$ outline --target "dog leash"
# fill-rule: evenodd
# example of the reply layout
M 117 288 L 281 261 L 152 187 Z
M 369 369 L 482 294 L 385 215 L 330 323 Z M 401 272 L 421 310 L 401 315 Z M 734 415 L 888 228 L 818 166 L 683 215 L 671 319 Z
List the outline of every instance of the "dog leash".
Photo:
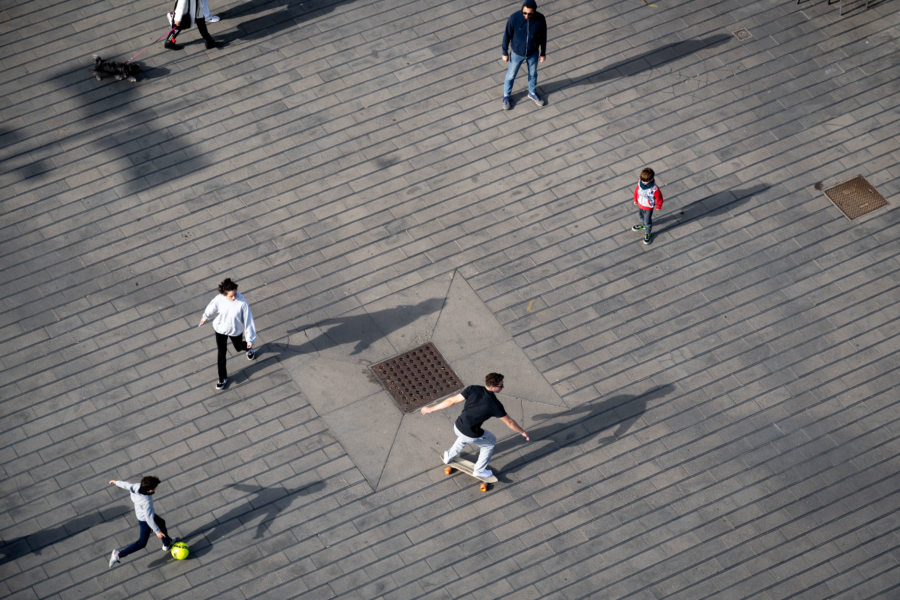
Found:
M 171 34 L 178 28 L 174 27 L 159 37 L 152 43 L 134 55 L 124 63 L 127 64 L 132 62 L 135 58 L 155 44 L 159 41 L 165 37 L 169 36 Z

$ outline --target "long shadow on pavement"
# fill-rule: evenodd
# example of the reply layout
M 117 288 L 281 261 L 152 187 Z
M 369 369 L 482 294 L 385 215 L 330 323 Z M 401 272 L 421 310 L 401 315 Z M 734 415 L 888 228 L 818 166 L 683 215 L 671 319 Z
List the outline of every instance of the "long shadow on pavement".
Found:
M 733 210 L 753 197 L 768 190 L 771 186 L 764 184 L 759 184 L 746 189 L 727 190 L 710 195 L 686 205 L 676 213 L 672 212 L 665 213 L 654 220 L 653 229 L 657 235 L 663 231 L 669 231 L 695 220 L 709 218 Z M 636 207 L 633 213 L 637 213 Z
M 241 21 L 234 25 L 236 30 L 213 36 L 227 43 L 236 40 L 253 40 L 272 35 L 281 30 L 296 26 L 304 21 L 330 12 L 340 5 L 353 0 L 277 0 L 273 2 L 248 2 L 219 13 L 223 25 L 230 25 L 229 21 L 234 21 L 264 11 L 278 9 L 267 14 L 251 19 Z
M 501 481 L 507 481 L 503 477 L 538 459 L 545 459 L 565 448 L 583 443 L 614 426 L 616 430 L 598 441 L 597 445 L 604 445 L 612 442 L 624 435 L 645 412 L 648 401 L 661 398 L 674 391 L 674 385 L 666 384 L 637 395 L 618 395 L 599 402 L 583 405 L 561 413 L 551 414 L 536 414 L 533 418 L 537 420 L 554 419 L 552 423 L 528 430 L 532 442 L 527 442 L 519 436 L 498 444 L 498 450 L 508 451 L 523 446 L 531 449 L 512 460 L 495 473 Z
M 263 487 L 254 485 L 236 484 L 228 486 L 252 494 L 245 502 L 231 509 L 221 516 L 183 536 L 175 536 L 175 538 L 186 542 L 190 547 L 190 555 L 194 557 L 202 556 L 210 551 L 216 541 L 245 526 L 249 522 L 259 518 L 254 539 L 261 539 L 266 533 L 273 520 L 291 505 L 296 498 L 320 491 L 327 485 L 324 481 L 317 481 L 294 489 L 279 487 Z M 160 564 L 168 559 L 160 559 Z
M 90 513 L 67 520 L 61 525 L 7 541 L 3 540 L 0 546 L 0 565 L 17 559 L 30 553 L 39 554 L 46 548 L 61 540 L 82 534 L 89 529 L 102 523 L 110 521 L 130 513 L 132 509 L 124 507 L 105 509 Z
M 330 327 L 315 338 L 299 345 L 271 344 L 279 354 L 298 354 L 315 352 L 341 345 L 355 342 L 354 349 L 350 354 L 357 354 L 370 347 L 372 343 L 424 316 L 442 310 L 445 300 L 441 298 L 430 298 L 413 305 L 402 305 L 392 308 L 374 312 L 327 319 L 287 331 L 292 335 L 313 327 L 321 328 Z
M 675 42 L 633 57 L 625 59 L 586 75 L 573 78 L 556 79 L 539 86 L 547 96 L 557 91 L 577 86 L 590 85 L 620 77 L 631 77 L 646 71 L 683 58 L 704 49 L 719 46 L 730 40 L 732 36 L 724 34 L 717 34 L 705 38 Z

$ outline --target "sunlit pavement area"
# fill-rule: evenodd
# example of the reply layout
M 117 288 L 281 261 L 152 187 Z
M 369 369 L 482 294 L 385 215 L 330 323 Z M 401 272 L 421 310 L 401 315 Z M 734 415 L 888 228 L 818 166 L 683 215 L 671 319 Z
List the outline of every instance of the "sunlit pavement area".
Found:
M 898 596 L 900 314 L 897 206 L 900 199 L 898 1 L 538 1 L 550 27 L 547 60 L 538 67 L 542 108 L 527 100 L 525 68 L 517 76 L 510 111 L 502 111 L 501 31 L 518 2 L 314 0 L 212 1 L 210 32 L 226 46 L 207 50 L 195 28 L 180 33 L 181 51 L 163 49 L 168 4 L 35 0 L 1 7 L 0 188 L 3 297 L 0 393 L 0 597 L 11 599 L 655 599 L 886 599 Z M 424 416 L 402 412 L 368 367 L 431 341 L 466 384 L 480 384 L 489 370 L 507 376 L 500 401 L 533 438 L 528 443 L 494 419 L 485 425 L 501 438 L 491 463 L 500 481 L 485 493 L 464 474 L 444 475 L 437 452 L 451 446 L 456 408 Z M 258 357 L 252 363 L 230 349 L 228 389 L 217 392 L 213 331 L 196 323 L 224 277 L 236 280 L 256 316 Z M 163 480 L 154 499 L 172 534 L 191 546 L 188 560 L 175 561 L 155 541 L 109 569 L 109 553 L 136 540 L 139 528 L 127 493 L 107 483 L 152 474 Z M 653 167 L 666 201 L 654 215 L 653 243 L 644 246 L 631 196 L 641 168 Z M 850 220 L 825 193 L 859 176 L 888 203 Z M 139 82 L 93 79 L 94 56 L 142 65 Z

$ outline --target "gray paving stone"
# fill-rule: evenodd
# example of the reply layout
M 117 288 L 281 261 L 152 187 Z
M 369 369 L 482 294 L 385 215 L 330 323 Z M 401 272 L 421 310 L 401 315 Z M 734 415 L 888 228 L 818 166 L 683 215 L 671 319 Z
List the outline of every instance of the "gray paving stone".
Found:
M 888 523 L 897 506 L 882 470 L 896 455 L 896 312 L 887 301 L 897 276 L 892 206 L 850 223 L 814 188 L 863 173 L 894 205 L 897 125 L 893 107 L 896 16 L 884 4 L 841 17 L 826 3 L 763 9 L 751 3 L 688 3 L 677 8 L 623 3 L 549 5 L 550 59 L 541 68 L 541 88 L 551 103 L 540 111 L 522 101 L 508 114 L 496 105 L 504 66 L 482 62 L 494 52 L 507 8 L 476 3 L 458 11 L 414 1 L 361 17 L 356 2 L 278 7 L 282 20 L 235 2 L 217 7 L 224 21 L 210 26 L 231 45 L 213 54 L 193 44 L 179 55 L 148 49 L 149 78 L 133 86 L 90 80 L 88 66 L 70 68 L 71 53 L 125 56 L 160 16 L 150 7 L 129 12 L 126 26 L 98 41 L 88 33 L 100 10 L 71 0 L 48 21 L 26 6 L 8 9 L 19 29 L 2 34 L 18 45 L 1 81 L 5 145 L 3 253 L 10 311 L 0 327 L 17 349 L 4 357 L 2 471 L 3 539 L 47 539 L 101 507 L 116 506 L 124 515 L 34 551 L 6 553 L 1 589 L 8 597 L 162 597 L 160 590 L 203 597 L 591 597 L 598 589 L 613 597 L 716 597 L 725 588 L 742 597 L 878 597 L 890 591 L 896 536 L 861 524 Z M 338 316 L 454 271 L 461 274 L 573 412 L 527 411 L 531 445 L 501 443 L 495 460 L 505 478 L 487 497 L 429 470 L 374 492 L 277 357 L 296 341 L 297 323 Z M 94 493 L 94 480 L 153 470 L 171 485 L 156 501 L 181 535 L 210 525 L 181 575 L 138 555 L 104 576 L 103 553 L 134 531 L 126 498 Z M 256 287 L 250 301 L 273 360 L 237 367 L 228 393 L 213 391 L 210 339 L 188 338 L 195 314 L 224 272 Z M 657 169 L 666 197 L 654 245 L 644 248 L 628 232 L 630 187 L 647 162 Z M 588 412 L 595 402 L 638 394 L 650 386 L 672 390 L 647 400 L 638 415 Z M 272 501 L 248 503 L 231 484 L 260 486 Z M 668 44 L 668 39 L 717 41 L 705 48 Z M 365 372 L 367 361 L 342 355 L 348 369 Z M 268 536 L 253 537 L 269 506 Z M 175 87 L 164 84 L 178 71 L 193 74 Z M 730 35 L 739 25 L 754 35 L 743 42 Z

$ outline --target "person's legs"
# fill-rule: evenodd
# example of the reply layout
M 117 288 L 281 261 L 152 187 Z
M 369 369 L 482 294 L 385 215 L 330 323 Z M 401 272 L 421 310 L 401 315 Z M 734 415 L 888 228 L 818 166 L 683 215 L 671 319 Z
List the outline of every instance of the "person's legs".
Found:
M 535 54 L 527 58 L 528 80 L 528 84 L 529 94 L 537 96 L 537 86 L 538 70 L 539 54 L 535 52 Z
M 162 517 L 157 514 L 154 514 L 154 520 L 157 526 L 164 535 L 165 536 L 161 541 L 163 546 L 163 550 L 168 550 L 168 549 L 172 542 L 172 540 L 168 533 L 165 521 Z
M 206 22 L 204 18 L 197 18 L 196 21 L 197 28 L 199 32 L 204 40 L 207 48 L 217 47 L 220 44 L 210 35 L 206 26 Z
M 476 438 L 472 438 L 461 433 L 455 425 L 454 428 L 454 433 L 456 434 L 457 438 L 455 442 L 451 447 L 451 448 L 444 453 L 445 462 L 448 462 L 460 454 L 467 444 L 474 443 Z
M 246 352 L 248 348 L 246 343 L 241 334 L 237 336 L 229 336 L 236 351 L 241 352 Z
M 215 332 L 217 347 L 217 364 L 219 381 L 223 381 L 227 378 L 226 359 L 228 336 Z
M 509 58 L 509 65 L 506 76 L 504 86 L 504 97 L 508 97 L 510 95 L 516 75 L 522 63 L 526 58 L 511 52 Z
M 140 531 L 139 539 L 135 542 L 118 552 L 118 557 L 122 558 L 136 551 L 145 547 L 149 538 L 151 530 L 150 526 L 145 521 L 139 521 Z
M 644 227 L 645 234 L 648 236 L 651 234 L 652 224 L 652 217 L 653 209 L 648 209 L 644 210 L 641 210 L 641 220 Z
M 184 47 L 176 43 L 176 37 L 181 30 L 181 27 L 174 27 L 167 37 L 164 43 L 164 46 L 169 49 L 177 50 Z
M 492 454 L 497 441 L 495 435 L 485 429 L 483 436 L 471 442 L 480 447 L 479 457 L 472 471 L 477 474 L 487 471 L 487 466 Z

